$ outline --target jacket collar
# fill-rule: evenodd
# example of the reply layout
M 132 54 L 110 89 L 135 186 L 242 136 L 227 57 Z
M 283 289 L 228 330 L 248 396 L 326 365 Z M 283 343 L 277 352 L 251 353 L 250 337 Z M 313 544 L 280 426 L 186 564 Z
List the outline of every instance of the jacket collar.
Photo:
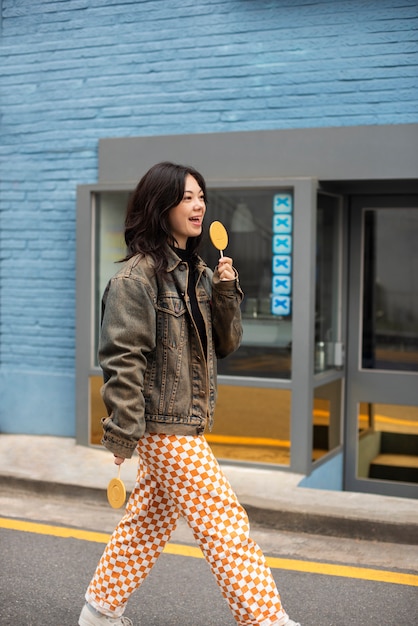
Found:
M 167 270 L 169 272 L 175 270 L 182 261 L 180 258 L 170 246 L 167 246 L 167 257 L 168 261 Z M 199 255 L 198 260 L 197 268 L 202 271 L 207 265 Z

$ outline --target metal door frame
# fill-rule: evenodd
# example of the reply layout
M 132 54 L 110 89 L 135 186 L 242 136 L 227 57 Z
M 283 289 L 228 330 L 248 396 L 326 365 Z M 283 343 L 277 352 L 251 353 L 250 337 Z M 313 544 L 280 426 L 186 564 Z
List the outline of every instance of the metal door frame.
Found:
M 364 492 L 393 496 L 418 498 L 418 485 L 397 481 L 357 478 L 358 444 L 358 403 L 363 402 L 375 402 L 386 404 L 415 405 L 417 402 L 418 372 L 399 372 L 388 370 L 365 370 L 360 367 L 362 320 L 363 267 L 364 211 L 368 208 L 414 208 L 418 206 L 418 197 L 409 195 L 353 196 L 350 209 L 349 247 L 348 317 L 346 351 L 346 400 L 345 421 L 346 425 L 345 444 L 345 471 L 344 490 Z

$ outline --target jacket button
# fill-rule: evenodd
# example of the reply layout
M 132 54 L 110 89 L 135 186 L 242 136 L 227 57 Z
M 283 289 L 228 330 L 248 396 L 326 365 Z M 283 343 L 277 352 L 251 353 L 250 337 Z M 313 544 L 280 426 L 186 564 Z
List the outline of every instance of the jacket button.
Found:
M 205 393 L 202 389 L 200 392 L 199 390 L 199 396 L 201 397 L 205 397 Z

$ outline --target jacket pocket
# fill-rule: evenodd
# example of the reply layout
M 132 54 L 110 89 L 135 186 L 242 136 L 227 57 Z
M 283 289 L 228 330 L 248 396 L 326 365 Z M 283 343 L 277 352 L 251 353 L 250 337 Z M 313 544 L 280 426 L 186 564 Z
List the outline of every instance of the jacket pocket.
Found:
M 177 349 L 183 345 L 186 339 L 186 314 L 187 310 L 184 302 L 180 297 L 176 296 L 165 295 L 157 299 L 157 340 L 160 340 L 167 348 Z
M 172 295 L 162 295 L 157 302 L 157 342 L 156 346 L 157 354 L 156 360 L 160 365 L 156 374 L 158 380 L 155 391 L 159 390 L 159 397 L 154 399 L 154 406 L 158 406 L 157 412 L 163 421 L 169 421 L 177 416 L 185 416 L 189 414 L 192 399 L 191 380 L 189 367 L 188 324 L 188 316 L 186 307 L 184 302 L 180 297 Z

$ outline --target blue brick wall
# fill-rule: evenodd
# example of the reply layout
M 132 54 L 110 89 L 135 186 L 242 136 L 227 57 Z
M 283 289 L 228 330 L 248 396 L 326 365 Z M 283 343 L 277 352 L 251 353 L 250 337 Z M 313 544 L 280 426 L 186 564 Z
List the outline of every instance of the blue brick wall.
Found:
M 74 435 L 75 269 L 75 186 L 97 180 L 97 146 L 100 137 L 375 124 L 409 123 L 418 121 L 417 39 L 418 11 L 416 0 L 325 0 L 313 3 L 309 0 L 1 0 L 0 63 L 1 118 L 0 169 L 1 305 L 0 334 L 0 431 Z

